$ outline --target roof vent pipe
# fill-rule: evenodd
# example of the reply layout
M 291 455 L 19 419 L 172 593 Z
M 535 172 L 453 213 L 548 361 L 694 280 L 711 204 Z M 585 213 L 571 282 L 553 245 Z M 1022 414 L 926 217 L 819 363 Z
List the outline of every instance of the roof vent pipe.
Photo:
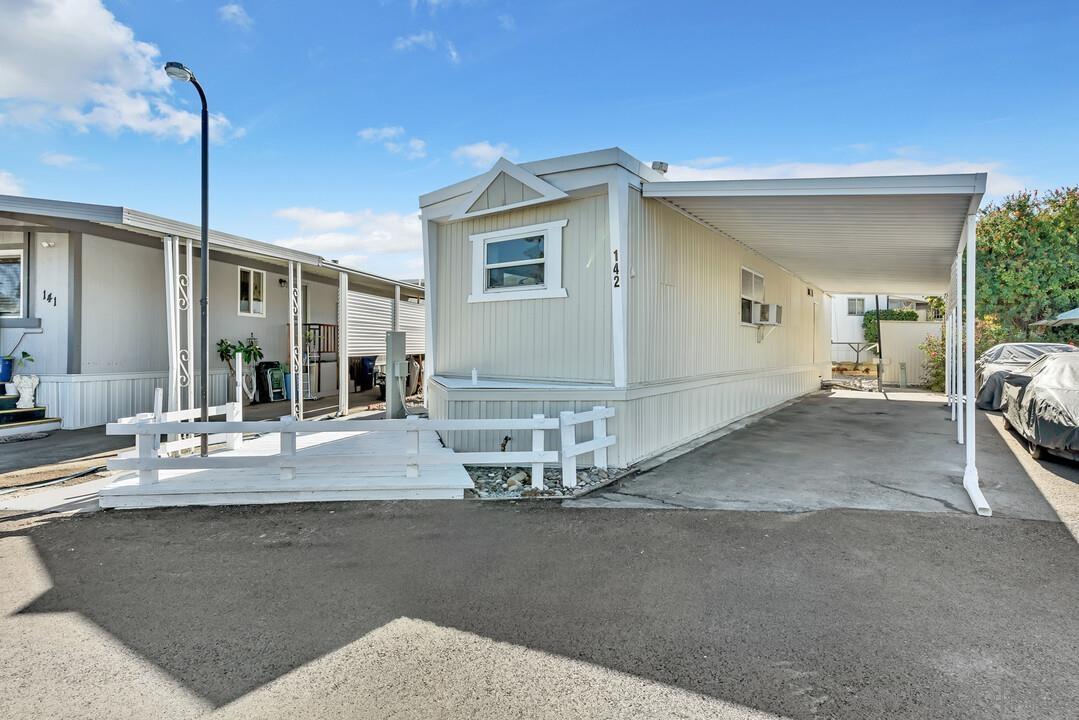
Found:
M 661 161 L 653 161 L 651 164 L 652 169 L 661 174 L 666 174 L 668 170 L 669 166 L 667 162 Z

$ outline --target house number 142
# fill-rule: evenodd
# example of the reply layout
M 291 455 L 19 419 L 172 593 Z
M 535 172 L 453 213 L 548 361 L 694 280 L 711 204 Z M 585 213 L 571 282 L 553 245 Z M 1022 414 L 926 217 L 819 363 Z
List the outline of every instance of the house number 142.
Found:
M 616 288 L 620 287 L 620 277 L 619 254 L 618 250 L 613 250 L 614 262 L 612 270 L 613 280 L 613 286 Z

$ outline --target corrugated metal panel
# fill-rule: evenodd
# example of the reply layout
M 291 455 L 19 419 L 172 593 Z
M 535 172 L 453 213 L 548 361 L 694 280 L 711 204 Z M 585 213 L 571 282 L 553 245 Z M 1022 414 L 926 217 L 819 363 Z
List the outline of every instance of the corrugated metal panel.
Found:
M 391 311 L 392 299 L 374 296 L 363 293 L 349 291 L 348 296 L 348 352 L 351 357 L 385 354 L 385 333 L 392 329 Z
M 884 359 L 883 378 L 885 383 L 899 384 L 901 380 L 901 364 L 906 363 L 907 384 L 919 386 L 925 383 L 925 371 L 926 355 L 918 348 L 930 335 L 937 338 L 941 337 L 941 324 L 937 322 L 907 321 L 885 321 L 881 320 L 881 330 Z
M 640 197 L 639 193 L 631 190 L 629 238 L 629 378 L 631 384 L 660 382 L 737 371 L 768 370 L 829 363 L 830 322 L 822 307 L 824 296 L 817 288 L 810 297 L 808 286 L 770 261 L 654 199 Z M 740 271 L 744 265 L 765 277 L 765 301 L 783 305 L 783 323 L 758 342 L 758 328 L 740 323 Z
M 400 330 L 406 333 L 406 354 L 421 354 L 425 353 L 426 309 L 423 303 L 401 302 L 398 306 L 398 326 Z
M 443 225 L 438 230 L 437 302 L 439 307 L 436 360 L 439 373 L 468 376 L 475 367 L 483 377 L 594 382 L 612 381 L 611 340 L 611 302 L 607 198 L 604 194 L 525 208 Z M 470 234 L 567 219 L 563 234 L 563 282 L 568 298 L 477 303 L 466 302 L 471 291 L 472 261 Z

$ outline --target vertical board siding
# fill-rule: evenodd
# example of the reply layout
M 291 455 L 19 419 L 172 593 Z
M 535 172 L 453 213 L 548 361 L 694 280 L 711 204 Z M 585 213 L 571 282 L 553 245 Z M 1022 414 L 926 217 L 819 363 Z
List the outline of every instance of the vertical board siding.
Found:
M 737 371 L 781 369 L 828 361 L 819 354 L 818 337 L 827 337 L 827 318 L 819 308 L 824 294 L 814 287 L 814 296 L 808 296 L 809 286 L 768 260 L 728 238 L 696 222 L 657 200 L 641 198 L 639 192 L 630 192 L 629 376 L 631 384 L 658 382 Z M 759 343 L 757 329 L 740 324 L 740 272 L 743 265 L 765 276 L 765 302 L 783 305 L 783 323 Z
M 439 261 L 437 271 L 438 332 L 436 357 L 438 374 L 468 376 L 475 367 L 482 377 L 557 381 L 606 382 L 612 381 L 611 334 L 611 294 L 609 284 L 607 194 L 530 207 L 444 225 L 439 227 Z M 471 234 L 561 220 L 569 220 L 563 232 L 562 275 L 567 298 L 468 303 L 472 278 Z
M 37 394 L 37 403 L 47 408 L 50 416 L 62 418 L 62 429 L 75 429 L 97 426 L 139 413 L 152 411 L 155 388 L 162 388 L 167 395 L 167 372 L 106 375 L 41 375 Z M 232 382 L 225 370 L 212 370 L 210 376 L 209 405 L 220 405 L 230 401 Z M 200 379 L 196 373 L 196 396 L 200 385 Z
M 930 336 L 940 339 L 942 330 L 941 322 L 911 321 L 887 321 L 881 320 L 881 330 L 884 362 L 883 371 L 883 379 L 885 383 L 898 385 L 901 381 L 900 363 L 906 363 L 907 384 L 917 386 L 925 385 L 926 380 L 925 365 L 928 358 L 919 347 Z

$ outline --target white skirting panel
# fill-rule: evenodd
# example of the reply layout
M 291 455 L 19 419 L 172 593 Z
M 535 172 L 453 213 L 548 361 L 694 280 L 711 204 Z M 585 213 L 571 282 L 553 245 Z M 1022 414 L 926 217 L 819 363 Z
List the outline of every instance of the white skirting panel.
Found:
M 37 404 L 46 407 L 50 416 L 62 418 L 62 429 L 75 429 L 97 426 L 139 413 L 153 411 L 154 392 L 159 386 L 167 393 L 168 371 L 110 374 L 41 375 L 37 395 Z M 227 370 L 210 370 L 210 405 L 221 405 L 228 401 L 229 381 Z M 196 372 L 196 398 L 198 395 L 198 377 Z
M 615 417 L 609 421 L 608 432 L 617 436 L 617 442 L 609 451 L 609 462 L 616 467 L 628 466 L 671 449 L 744 418 L 819 389 L 822 370 L 818 367 L 804 367 L 735 374 L 671 387 L 667 393 L 659 386 L 629 389 L 624 399 L 610 399 L 614 391 L 603 391 L 599 396 L 581 388 L 580 397 L 566 398 L 566 389 L 557 390 L 558 400 L 544 399 L 556 391 L 542 389 L 506 391 L 507 399 L 468 399 L 469 390 L 448 389 L 437 382 L 431 382 L 427 400 L 430 417 L 440 419 L 527 418 L 536 412 L 555 418 L 561 410 L 586 411 L 597 405 L 616 408 Z M 526 450 L 531 437 L 528 432 L 459 431 L 442 434 L 447 446 L 459 451 L 495 451 L 507 434 L 511 439 L 507 450 Z M 557 432 L 551 431 L 545 441 L 548 447 L 558 447 Z M 590 440 L 588 427 L 578 426 L 578 441 Z M 591 456 L 582 456 L 581 465 L 591 464 Z

